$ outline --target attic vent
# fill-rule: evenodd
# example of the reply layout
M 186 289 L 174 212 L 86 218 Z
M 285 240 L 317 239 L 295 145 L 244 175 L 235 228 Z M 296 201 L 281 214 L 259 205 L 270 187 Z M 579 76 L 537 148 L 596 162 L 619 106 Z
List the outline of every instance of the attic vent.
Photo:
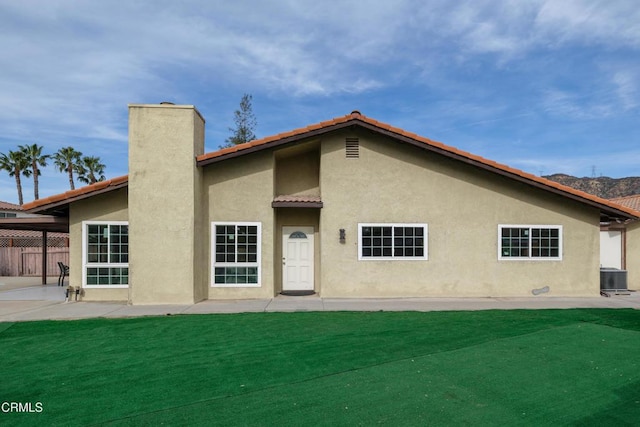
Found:
M 359 138 L 346 138 L 345 141 L 345 146 L 346 158 L 359 158 Z

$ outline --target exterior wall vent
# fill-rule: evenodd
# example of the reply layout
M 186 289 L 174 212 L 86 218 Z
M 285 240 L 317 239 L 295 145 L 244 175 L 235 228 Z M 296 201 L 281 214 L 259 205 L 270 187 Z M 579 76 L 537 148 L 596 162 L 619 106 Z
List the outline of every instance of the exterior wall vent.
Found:
M 345 141 L 345 148 L 346 158 L 359 158 L 359 138 L 346 138 Z

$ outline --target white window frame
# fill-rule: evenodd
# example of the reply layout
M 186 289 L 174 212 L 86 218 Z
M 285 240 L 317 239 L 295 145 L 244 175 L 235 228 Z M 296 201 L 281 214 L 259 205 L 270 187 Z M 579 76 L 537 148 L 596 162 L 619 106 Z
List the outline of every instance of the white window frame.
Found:
M 529 224 L 498 224 L 498 239 L 497 244 L 498 260 L 503 261 L 533 261 L 537 262 L 562 261 L 563 257 L 563 226 L 559 225 L 537 224 L 533 225 Z M 521 256 L 517 257 L 502 256 L 502 230 L 505 228 L 529 228 L 529 256 L 525 257 Z M 558 253 L 558 257 L 536 257 L 531 255 L 531 249 L 532 231 L 534 229 L 557 229 L 559 232 Z
M 219 221 L 211 223 L 211 235 L 210 246 L 211 258 L 210 287 L 240 287 L 244 288 L 251 287 L 261 287 L 261 260 L 262 230 L 261 222 L 252 222 Z M 235 262 L 231 263 L 225 262 L 216 262 L 216 225 L 225 226 L 257 226 L 256 259 L 257 262 L 253 263 L 245 262 L 241 263 Z M 257 267 L 257 283 L 215 283 L 215 267 Z
M 358 223 L 358 261 L 423 261 L 428 260 L 428 223 Z M 367 257 L 363 256 L 363 248 L 362 244 L 363 232 L 363 227 L 393 227 L 404 227 L 423 228 L 424 250 L 423 256 L 413 256 L 409 257 L 401 256 L 382 256 L 378 257 L 370 256 Z M 392 234 L 392 255 L 393 253 L 393 241 L 394 237 Z
M 82 221 L 82 266 L 83 264 L 82 273 L 82 284 L 83 288 L 105 289 L 124 288 L 128 288 L 130 284 L 104 285 L 97 284 L 95 285 L 91 285 L 87 284 L 87 268 L 129 268 L 129 263 L 88 263 L 87 256 L 88 258 L 88 226 L 93 225 L 128 225 L 128 221 Z

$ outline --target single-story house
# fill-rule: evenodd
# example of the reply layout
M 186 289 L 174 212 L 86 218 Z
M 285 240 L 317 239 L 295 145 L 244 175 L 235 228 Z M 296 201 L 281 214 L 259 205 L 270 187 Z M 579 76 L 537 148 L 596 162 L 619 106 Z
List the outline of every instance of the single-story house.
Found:
M 0 218 L 16 218 L 18 215 L 23 213 L 22 206 L 14 204 L 8 202 L 0 201 Z
M 317 293 L 324 297 L 523 297 L 543 288 L 551 296 L 599 296 L 600 222 L 634 222 L 640 213 L 632 209 L 385 124 L 354 111 L 348 115 L 218 151 L 204 153 L 205 120 L 193 105 L 129 105 L 129 174 L 26 204 L 30 212 L 69 217 L 71 285 L 81 286 L 85 300 L 124 300 L 133 304 L 191 303 L 206 299 L 269 298 L 282 293 Z

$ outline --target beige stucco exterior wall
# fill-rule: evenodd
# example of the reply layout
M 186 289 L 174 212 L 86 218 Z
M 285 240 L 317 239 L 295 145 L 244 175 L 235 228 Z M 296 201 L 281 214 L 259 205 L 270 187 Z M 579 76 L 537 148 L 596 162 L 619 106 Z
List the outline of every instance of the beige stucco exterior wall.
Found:
M 363 131 L 359 134 L 341 133 L 322 141 L 320 181 L 324 206 L 321 213 L 321 234 L 329 238 L 322 238 L 321 255 L 322 297 L 485 296 L 531 296 L 532 289 L 550 286 L 549 296 L 597 296 L 599 292 L 599 211 L 515 182 L 418 149 L 390 141 Z M 428 261 L 358 261 L 358 223 L 428 223 Z M 563 261 L 498 261 L 498 228 L 499 224 L 544 225 L 563 225 Z M 360 159 L 345 159 L 344 140 L 346 136 L 360 138 Z M 346 230 L 347 244 L 340 244 L 336 236 L 340 227 Z
M 628 285 L 628 289 L 640 290 L 640 221 L 636 221 L 631 223 L 627 226 L 625 238 L 626 242 L 626 265 Z
M 82 286 L 83 282 L 82 235 L 82 221 L 128 221 L 127 194 L 127 189 L 123 188 L 72 203 L 69 210 L 70 236 L 70 273 L 69 284 L 75 287 Z M 129 297 L 129 288 L 91 289 L 84 289 L 82 299 L 86 301 L 127 301 Z
M 274 210 L 271 206 L 274 193 L 274 157 L 270 149 L 250 155 L 213 164 L 204 168 L 204 185 L 208 202 L 208 216 L 206 237 L 207 254 L 205 271 L 207 275 L 208 295 L 210 299 L 260 298 L 270 298 L 274 296 L 274 272 L 273 268 L 274 250 Z M 261 283 L 259 287 L 229 287 L 211 286 L 212 251 L 211 242 L 211 223 L 215 221 L 242 222 L 260 222 L 262 230 L 261 239 Z
M 135 304 L 159 303 L 186 304 L 196 302 L 206 297 L 204 285 L 203 244 L 202 171 L 196 167 L 195 158 L 204 152 L 204 120 L 193 106 L 164 105 L 129 105 L 129 217 L 131 302 Z
M 320 195 L 319 178 L 320 161 L 318 144 L 312 142 L 305 144 L 296 146 L 291 149 L 284 149 L 277 151 L 276 158 L 275 180 L 276 190 L 275 195 L 312 195 L 316 196 Z

